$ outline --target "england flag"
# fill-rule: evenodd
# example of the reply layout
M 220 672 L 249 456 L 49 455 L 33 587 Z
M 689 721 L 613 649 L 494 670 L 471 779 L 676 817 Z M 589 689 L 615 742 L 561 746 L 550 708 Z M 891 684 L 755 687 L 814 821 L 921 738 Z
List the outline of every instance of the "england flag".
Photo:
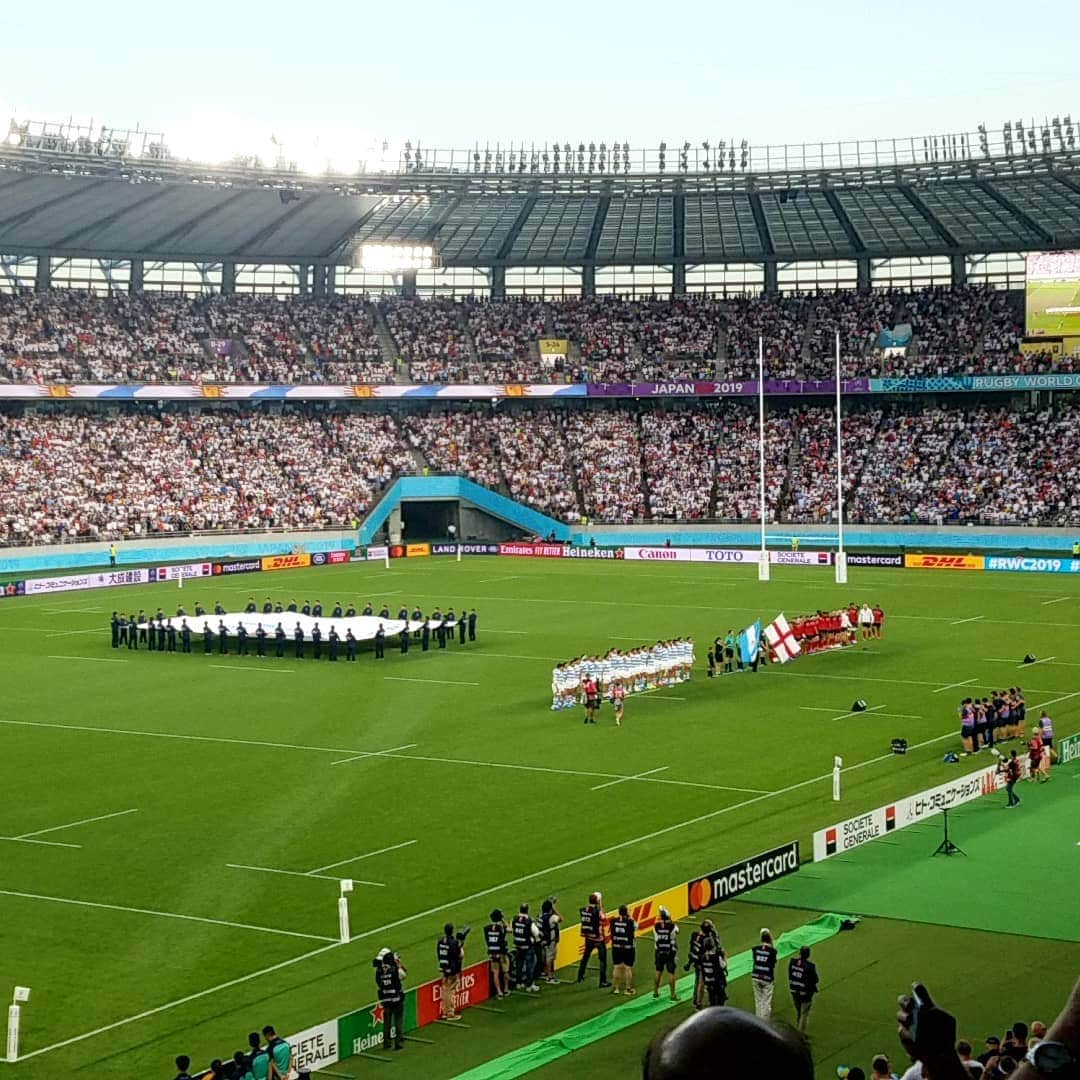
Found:
M 780 663 L 784 663 L 796 657 L 800 652 L 800 647 L 783 613 L 781 613 L 765 628 L 764 633 L 772 648 L 774 656 Z

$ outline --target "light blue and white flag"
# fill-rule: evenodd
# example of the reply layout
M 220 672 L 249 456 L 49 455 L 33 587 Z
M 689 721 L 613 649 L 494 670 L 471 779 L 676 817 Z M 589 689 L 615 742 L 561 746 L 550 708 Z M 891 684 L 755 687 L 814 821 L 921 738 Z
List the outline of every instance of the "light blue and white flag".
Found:
M 761 638 L 761 621 L 757 621 L 738 634 L 738 643 L 739 653 L 742 664 L 748 666 L 754 663 L 758 656 Z

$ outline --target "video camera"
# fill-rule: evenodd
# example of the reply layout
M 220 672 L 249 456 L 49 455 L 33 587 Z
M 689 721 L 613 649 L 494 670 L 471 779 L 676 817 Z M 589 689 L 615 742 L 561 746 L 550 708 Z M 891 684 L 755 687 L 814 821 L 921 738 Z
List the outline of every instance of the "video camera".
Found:
M 376 971 L 385 965 L 392 963 L 398 963 L 400 959 L 397 954 L 388 948 L 383 948 L 372 961 L 372 966 Z
M 471 926 L 465 926 L 455 933 L 455 938 L 459 943 L 463 944 L 471 931 Z

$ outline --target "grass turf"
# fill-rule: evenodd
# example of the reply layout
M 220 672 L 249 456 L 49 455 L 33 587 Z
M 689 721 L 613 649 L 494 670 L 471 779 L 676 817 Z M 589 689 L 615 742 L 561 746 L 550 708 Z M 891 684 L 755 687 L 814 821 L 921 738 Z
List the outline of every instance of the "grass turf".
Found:
M 8 692 L 0 732 L 8 788 L 0 834 L 80 847 L 0 841 L 0 985 L 29 984 L 35 996 L 24 1012 L 23 1054 L 75 1040 L 6 1068 L 19 1080 L 40 1080 L 82 1068 L 117 1079 L 164 1067 L 182 1049 L 199 1062 L 242 1044 L 245 1031 L 268 1022 L 292 1032 L 372 999 L 369 956 L 385 943 L 404 953 L 414 983 L 434 975 L 433 943 L 444 919 L 480 925 L 489 910 L 558 893 L 571 913 L 588 890 L 602 886 L 608 904 L 634 899 L 849 815 L 956 774 L 939 758 L 954 743 L 955 703 L 962 694 L 1022 681 L 1031 707 L 1050 701 L 1062 733 L 1080 728 L 1080 671 L 1066 655 L 1077 639 L 1080 581 L 1054 577 L 853 569 L 850 586 L 835 587 L 828 571 L 779 567 L 768 586 L 756 582 L 753 568 L 481 559 L 330 568 L 199 583 L 6 601 L 0 611 L 0 667 Z M 346 663 L 112 652 L 105 623 L 111 608 L 222 602 L 233 611 L 269 593 L 276 597 L 477 606 L 480 641 L 462 648 Z M 841 654 L 805 658 L 786 668 L 710 682 L 700 675 L 679 688 L 630 699 L 624 728 L 615 730 L 607 710 L 595 729 L 547 708 L 551 664 L 578 652 L 690 633 L 700 641 L 759 617 L 827 606 L 853 598 L 882 603 L 888 613 L 885 640 Z M 584 1018 L 610 1003 L 586 988 L 562 989 L 469 1022 L 486 1030 L 483 1042 L 436 1030 L 437 1047 L 412 1046 L 407 1075 L 443 1076 Z M 354 944 L 335 947 L 338 873 L 371 881 L 352 894 Z M 828 775 L 836 752 L 848 765 L 841 812 L 831 802 Z M 912 718 L 846 713 L 855 696 Z M 805 912 L 773 910 L 774 930 L 806 922 Z M 905 759 L 888 755 L 889 737 L 903 734 L 914 748 Z M 1013 665 L 1027 651 L 1060 659 L 1021 671 Z M 229 868 L 230 863 L 292 871 L 297 876 Z M 331 880 L 301 875 L 321 866 Z M 654 779 L 624 779 L 661 767 Z

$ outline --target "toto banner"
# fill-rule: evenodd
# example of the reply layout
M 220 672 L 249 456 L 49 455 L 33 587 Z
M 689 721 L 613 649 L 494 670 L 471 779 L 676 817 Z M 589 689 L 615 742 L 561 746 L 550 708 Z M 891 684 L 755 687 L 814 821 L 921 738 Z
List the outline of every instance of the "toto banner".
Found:
M 878 567 L 886 567 L 901 568 L 905 565 L 902 554 L 865 552 L 857 553 L 847 552 L 846 557 L 847 566 Z
M 564 545 L 557 543 L 523 541 L 521 542 L 507 542 L 498 544 L 498 554 L 502 556 L 517 556 L 562 558 L 565 550 Z
M 62 592 L 119 586 L 143 584 L 151 582 L 151 571 L 147 569 L 135 569 L 108 572 L 29 579 L 25 583 L 25 595 L 44 595 Z
M 768 884 L 800 870 L 800 851 L 798 841 L 792 841 L 786 845 L 758 854 L 687 883 L 687 906 L 691 914 L 708 907 L 734 898 L 755 888 Z

